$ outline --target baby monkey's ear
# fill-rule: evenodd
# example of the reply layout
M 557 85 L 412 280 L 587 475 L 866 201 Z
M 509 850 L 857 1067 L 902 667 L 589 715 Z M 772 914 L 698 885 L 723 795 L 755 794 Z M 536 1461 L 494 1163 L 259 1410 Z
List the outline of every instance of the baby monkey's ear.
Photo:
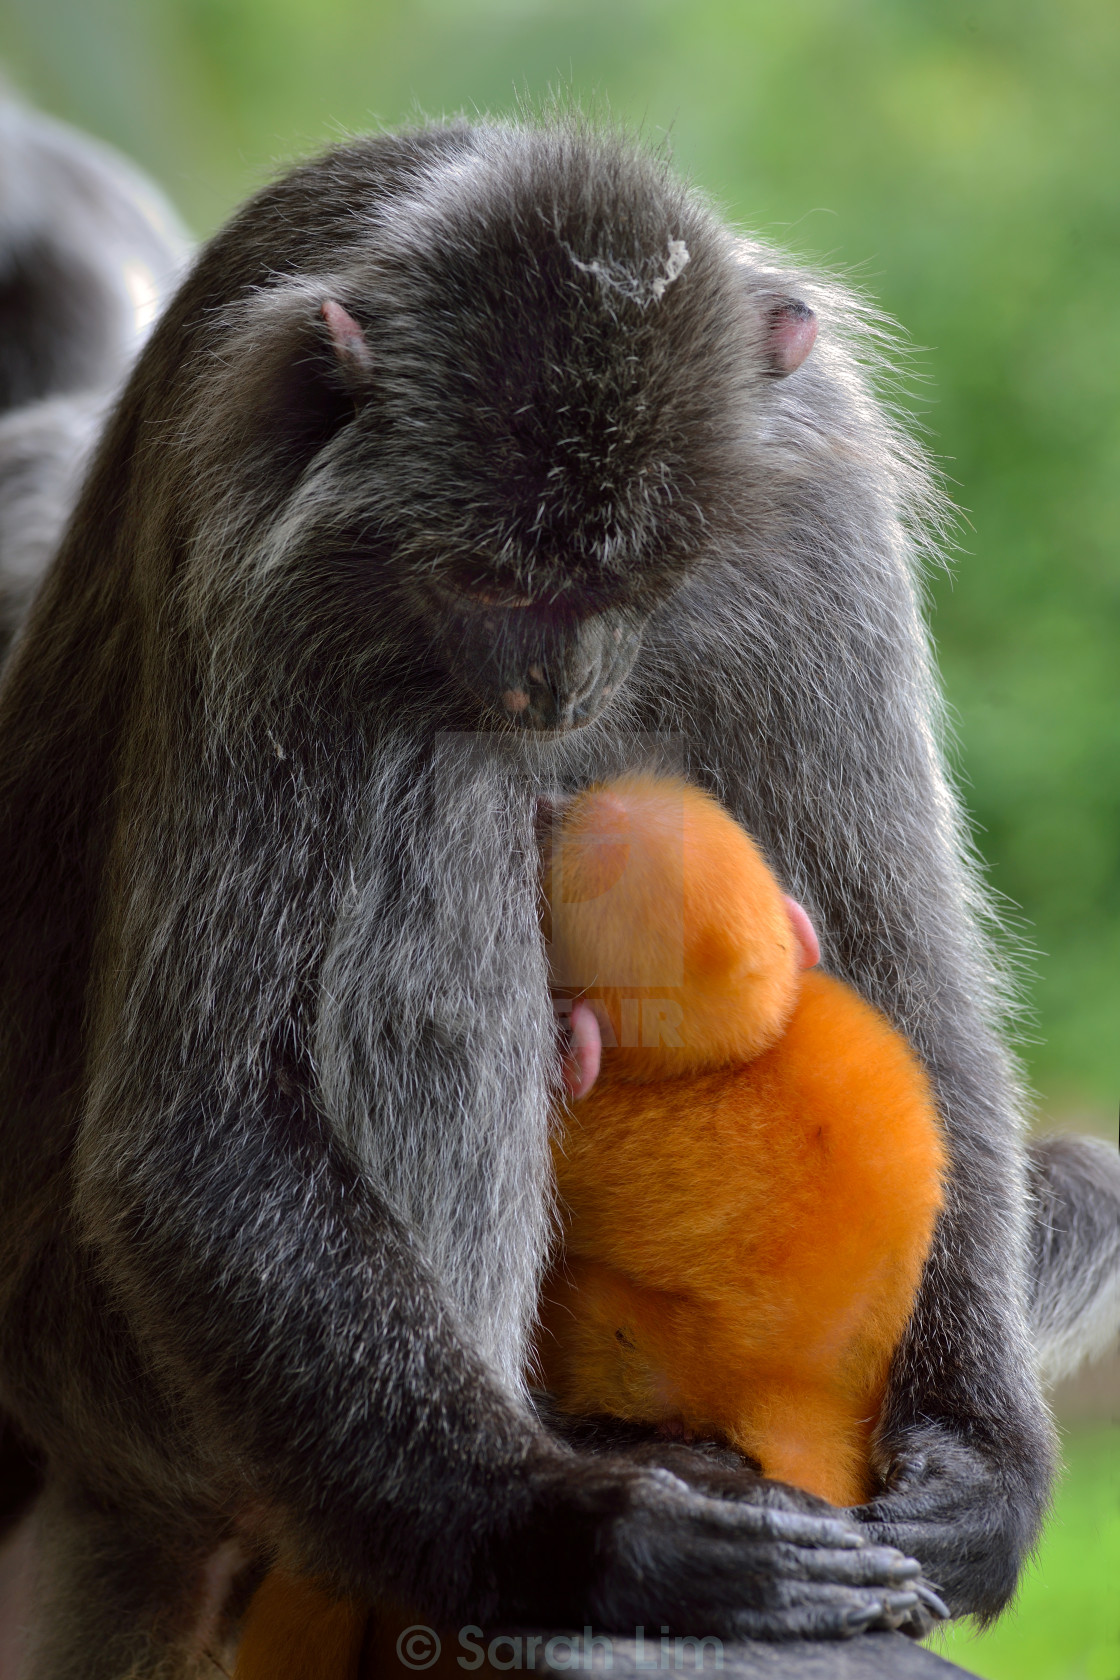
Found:
M 587 1094 L 595 1083 L 600 1070 L 602 1053 L 602 1035 L 598 1019 L 588 1003 L 578 998 L 573 1005 L 568 1028 L 568 1041 L 562 1064 L 562 1081 L 569 1098 L 575 1100 Z
M 783 899 L 794 935 L 800 950 L 802 968 L 807 969 L 814 967 L 819 963 L 821 955 L 819 940 L 812 923 L 805 909 L 795 900 L 787 895 L 783 895 Z

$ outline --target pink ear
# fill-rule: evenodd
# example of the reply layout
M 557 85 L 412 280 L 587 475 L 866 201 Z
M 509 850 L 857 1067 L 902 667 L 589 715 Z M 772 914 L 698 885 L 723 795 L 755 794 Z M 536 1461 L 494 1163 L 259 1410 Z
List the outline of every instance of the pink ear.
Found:
M 589 1005 L 584 1000 L 577 1000 L 571 1009 L 569 1047 L 564 1057 L 562 1075 L 564 1085 L 571 1099 L 577 1099 L 587 1094 L 595 1083 L 600 1070 L 602 1050 L 602 1038 L 598 1019 Z
M 790 298 L 782 301 L 770 310 L 767 318 L 768 324 L 769 373 L 775 377 L 786 377 L 797 369 L 809 355 L 815 341 L 818 323 L 814 312 L 801 300 Z
M 339 362 L 343 369 L 355 374 L 366 374 L 371 370 L 373 363 L 372 353 L 359 325 L 344 307 L 333 299 L 327 299 L 322 303 L 320 313 L 329 333 L 332 345 Z
M 784 896 L 784 902 L 795 938 L 800 949 L 802 968 L 812 968 L 819 963 L 821 954 L 819 940 L 808 914 L 800 904 L 789 896 Z

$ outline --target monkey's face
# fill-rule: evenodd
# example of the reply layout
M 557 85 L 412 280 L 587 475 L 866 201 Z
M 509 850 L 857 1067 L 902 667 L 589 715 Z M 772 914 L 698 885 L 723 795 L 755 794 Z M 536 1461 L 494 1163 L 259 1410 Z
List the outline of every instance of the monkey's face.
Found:
M 639 655 L 644 625 L 709 556 L 751 540 L 743 497 L 758 475 L 751 449 L 773 403 L 774 379 L 793 371 L 808 353 L 816 326 L 810 309 L 763 277 L 749 285 L 736 243 L 657 164 L 541 134 L 511 177 L 502 147 L 485 138 L 465 141 L 455 168 L 372 220 L 366 244 L 316 311 L 317 347 L 305 341 L 286 366 L 329 397 L 323 408 L 329 445 L 279 510 L 274 531 L 286 542 L 305 519 L 316 540 L 302 549 L 304 579 L 319 582 L 346 647 L 383 674 L 389 657 L 422 699 L 458 690 L 449 707 L 473 706 L 476 725 L 554 736 L 589 724 L 611 704 Z M 292 294 L 306 333 L 307 289 Z M 259 362 L 260 335 L 245 336 Z
M 371 564 L 387 590 L 400 592 L 435 664 L 476 703 L 479 726 L 555 735 L 589 724 L 610 705 L 639 654 L 643 626 L 710 549 L 742 475 L 743 412 L 757 379 L 748 354 L 755 318 L 727 237 L 657 164 L 541 133 L 512 175 L 502 146 L 484 137 L 468 142 L 447 176 L 434 175 L 379 223 L 368 255 L 320 306 L 324 338 L 358 406 L 351 479 L 364 487 L 363 530 L 374 534 Z

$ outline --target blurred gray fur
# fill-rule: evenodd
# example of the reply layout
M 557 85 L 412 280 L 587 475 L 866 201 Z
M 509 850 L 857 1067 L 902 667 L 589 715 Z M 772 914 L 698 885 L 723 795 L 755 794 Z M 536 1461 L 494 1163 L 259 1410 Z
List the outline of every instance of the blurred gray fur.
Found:
M 84 465 L 109 404 L 190 255 L 190 242 L 174 210 L 151 181 L 113 149 L 21 104 L 0 86 L 0 658 L 17 628 L 77 493 Z
M 1040 1374 L 1048 1386 L 1075 1374 L 1081 1365 L 1114 1349 L 1120 1325 L 1120 1153 L 1115 1145 L 1094 1137 L 1058 1134 L 1035 1141 L 1029 1152 L 1032 1190 L 1035 1198 L 1033 1234 L 1034 1266 L 1030 1314 Z

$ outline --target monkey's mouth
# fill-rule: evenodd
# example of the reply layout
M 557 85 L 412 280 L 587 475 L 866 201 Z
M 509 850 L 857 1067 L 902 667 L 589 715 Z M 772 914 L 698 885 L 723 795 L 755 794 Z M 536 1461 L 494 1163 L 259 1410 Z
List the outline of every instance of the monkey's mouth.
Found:
M 636 648 L 621 649 L 616 643 L 609 658 L 595 657 L 599 650 L 587 647 L 585 637 L 566 659 L 534 660 L 515 672 L 496 670 L 490 665 L 483 674 L 483 683 L 472 684 L 477 695 L 505 726 L 546 738 L 562 735 L 590 724 L 605 710 L 630 668 Z
M 452 609 L 517 611 L 539 607 L 540 603 L 530 596 L 520 593 L 512 586 L 507 587 L 491 578 L 455 577 L 443 577 L 436 585 L 437 592 Z
M 576 692 L 558 693 L 539 666 L 530 666 L 525 685 L 501 691 L 497 710 L 503 722 L 544 737 L 562 735 L 591 723 L 608 704 L 616 685 L 594 673 Z
M 582 614 L 494 591 L 492 584 L 472 592 L 441 588 L 440 661 L 481 701 L 488 717 L 516 730 L 544 737 L 563 734 L 591 723 L 605 709 L 630 671 L 640 645 L 644 616 L 631 609 L 617 608 Z

